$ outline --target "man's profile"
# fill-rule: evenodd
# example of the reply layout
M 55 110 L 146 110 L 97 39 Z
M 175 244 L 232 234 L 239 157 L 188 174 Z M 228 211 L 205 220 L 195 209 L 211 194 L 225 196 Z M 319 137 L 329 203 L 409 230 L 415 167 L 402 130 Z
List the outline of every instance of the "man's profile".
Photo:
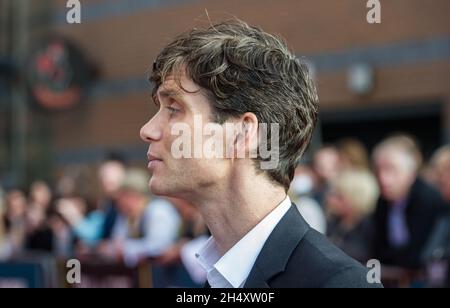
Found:
M 198 260 L 207 272 L 208 286 L 218 287 L 372 287 L 380 284 L 369 284 L 366 279 L 367 270 L 328 242 L 326 238 L 308 226 L 286 193 L 293 178 L 296 165 L 309 143 L 317 120 L 318 110 L 318 99 L 315 87 L 306 67 L 286 46 L 279 38 L 239 21 L 230 21 L 217 24 L 205 29 L 195 29 L 178 37 L 164 48 L 156 58 L 150 78 L 154 87 L 153 98 L 160 110 L 141 128 L 140 137 L 149 144 L 148 156 L 151 178 L 149 185 L 153 194 L 182 199 L 198 207 L 207 224 L 212 236 L 198 255 Z M 203 125 L 209 125 L 227 133 L 202 134 L 201 144 L 216 144 L 210 149 L 201 148 L 202 153 L 223 148 L 222 155 L 173 158 L 173 143 L 178 137 L 171 128 L 181 123 L 186 127 L 194 128 L 200 115 Z M 260 168 L 270 157 L 264 157 L 258 149 L 263 144 L 278 155 L 277 164 L 271 168 Z M 187 134 L 194 149 L 199 143 L 199 138 L 194 134 Z M 279 127 L 277 131 L 259 129 L 264 125 Z M 225 129 L 228 124 L 232 124 L 233 130 Z M 243 149 L 246 155 L 242 157 L 238 152 Z M 273 144 L 273 133 L 279 137 Z

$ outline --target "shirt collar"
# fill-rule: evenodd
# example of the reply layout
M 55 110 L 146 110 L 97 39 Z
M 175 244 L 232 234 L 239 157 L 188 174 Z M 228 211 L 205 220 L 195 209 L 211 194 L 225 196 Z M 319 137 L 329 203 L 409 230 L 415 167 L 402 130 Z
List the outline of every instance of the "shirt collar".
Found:
M 287 195 L 284 200 L 262 220 L 229 250 L 221 257 L 217 245 L 213 237 L 211 237 L 197 255 L 198 261 L 208 274 L 208 280 L 213 288 L 213 281 L 210 281 L 210 277 L 218 274 L 226 280 L 229 284 L 235 288 L 242 287 L 250 272 L 257 258 L 267 239 L 275 227 L 290 208 L 291 201 Z

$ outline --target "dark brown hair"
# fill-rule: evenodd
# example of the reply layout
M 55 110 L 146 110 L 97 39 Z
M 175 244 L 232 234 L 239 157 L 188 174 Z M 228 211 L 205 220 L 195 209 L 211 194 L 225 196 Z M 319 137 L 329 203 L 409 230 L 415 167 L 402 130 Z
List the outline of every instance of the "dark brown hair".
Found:
M 198 85 L 200 86 L 209 99 L 213 108 L 213 120 L 222 124 L 230 117 L 240 116 L 246 112 L 253 112 L 261 123 L 279 123 L 279 162 L 277 168 L 266 171 L 271 179 L 280 184 L 287 190 L 293 177 L 296 165 L 309 143 L 317 120 L 318 108 L 318 99 L 315 87 L 306 67 L 287 47 L 282 40 L 257 28 L 240 21 L 232 20 L 213 25 L 205 29 L 194 29 L 178 37 L 164 48 L 155 61 L 150 79 L 154 86 L 154 95 L 167 76 L 175 76 L 184 73 Z M 267 144 L 270 145 L 270 129 Z M 254 161 L 259 161 L 263 159 L 259 157 Z

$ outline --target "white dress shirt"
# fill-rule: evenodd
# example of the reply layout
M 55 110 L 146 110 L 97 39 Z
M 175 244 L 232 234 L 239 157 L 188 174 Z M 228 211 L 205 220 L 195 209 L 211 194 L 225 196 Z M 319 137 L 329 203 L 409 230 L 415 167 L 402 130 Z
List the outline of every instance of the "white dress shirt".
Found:
M 275 227 L 286 213 L 291 206 L 291 201 L 288 196 L 282 202 L 238 242 L 221 257 L 216 242 L 211 236 L 204 246 L 197 255 L 197 259 L 206 272 L 209 285 L 213 288 L 238 288 L 243 287 L 250 272 L 267 239 Z

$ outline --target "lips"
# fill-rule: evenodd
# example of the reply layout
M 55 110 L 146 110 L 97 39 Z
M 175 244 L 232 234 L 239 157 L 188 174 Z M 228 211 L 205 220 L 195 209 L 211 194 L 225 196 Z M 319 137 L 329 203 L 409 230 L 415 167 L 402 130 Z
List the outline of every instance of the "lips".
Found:
M 148 153 L 147 152 L 147 157 L 149 162 L 156 160 L 158 161 L 162 161 L 162 159 L 152 154 Z
M 159 164 L 162 163 L 162 159 L 159 158 L 159 157 L 149 153 L 147 153 L 148 163 L 148 168 L 151 169 L 152 169 Z

